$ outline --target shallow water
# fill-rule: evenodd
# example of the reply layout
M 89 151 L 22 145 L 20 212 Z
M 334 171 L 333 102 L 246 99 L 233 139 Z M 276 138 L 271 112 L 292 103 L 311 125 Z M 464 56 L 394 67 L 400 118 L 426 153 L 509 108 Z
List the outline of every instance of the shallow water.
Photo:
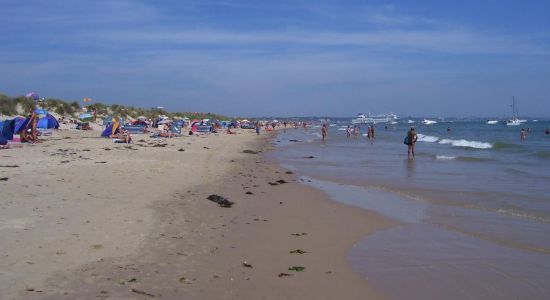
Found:
M 550 137 L 543 134 L 550 122 L 527 123 L 524 127 L 532 127 L 526 142 L 519 141 L 519 128 L 500 125 L 487 125 L 482 122 L 455 122 L 416 127 L 420 137 L 417 146 L 417 157 L 413 160 L 408 160 L 403 139 L 409 126 L 405 124 L 387 128 L 378 125 L 376 141 L 370 141 L 364 136 L 346 138 L 343 124 L 331 127 L 328 140 L 322 143 L 318 136 L 319 127 L 309 131 L 290 129 L 278 136 L 274 156 L 283 165 L 310 179 L 303 181 L 325 191 L 335 200 L 376 211 L 402 223 L 402 227 L 378 233 L 359 242 L 351 252 L 349 260 L 358 271 L 368 277 L 375 287 L 392 299 L 473 299 L 488 298 L 511 299 L 544 299 L 550 295 L 550 153 Z M 400 289 L 391 288 L 399 283 Z

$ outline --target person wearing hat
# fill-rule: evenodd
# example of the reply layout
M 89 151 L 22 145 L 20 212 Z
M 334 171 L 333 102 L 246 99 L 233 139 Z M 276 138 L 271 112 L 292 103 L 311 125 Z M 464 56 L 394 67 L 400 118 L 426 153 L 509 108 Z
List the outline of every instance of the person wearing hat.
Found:
M 415 154 L 415 144 L 417 141 L 417 134 L 414 127 L 410 127 L 410 129 L 408 132 L 404 142 L 408 147 L 408 157 L 409 159 L 414 158 Z

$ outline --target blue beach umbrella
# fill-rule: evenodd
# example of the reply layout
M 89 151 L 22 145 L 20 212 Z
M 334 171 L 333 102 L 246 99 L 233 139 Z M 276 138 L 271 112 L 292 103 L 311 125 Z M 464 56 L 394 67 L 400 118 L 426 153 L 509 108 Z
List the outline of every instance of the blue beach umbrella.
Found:
M 88 121 L 93 119 L 93 115 L 89 113 L 84 113 L 79 115 L 79 119 L 83 121 Z
M 39 95 L 35 92 L 30 92 L 26 94 L 25 97 L 28 98 L 32 99 L 36 101 L 39 100 Z

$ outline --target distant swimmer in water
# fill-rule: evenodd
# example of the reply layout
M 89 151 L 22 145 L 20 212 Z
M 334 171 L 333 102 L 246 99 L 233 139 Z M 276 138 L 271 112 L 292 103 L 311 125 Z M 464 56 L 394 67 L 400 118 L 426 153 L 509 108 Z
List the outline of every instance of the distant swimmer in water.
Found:
M 409 159 L 414 158 L 415 154 L 415 144 L 417 141 L 417 134 L 414 127 L 411 127 L 409 131 L 408 130 L 407 135 L 404 141 L 404 142 L 408 147 L 408 157 Z
M 323 124 L 321 129 L 322 133 L 322 139 L 324 142 L 328 133 L 328 131 L 327 124 Z
M 550 135 L 550 129 L 547 128 L 545 132 L 546 135 Z
M 451 127 L 448 127 L 447 130 L 449 132 L 452 130 Z
M 527 134 L 524 128 L 523 127 L 520 131 L 520 138 L 522 142 L 526 140 L 526 136 Z

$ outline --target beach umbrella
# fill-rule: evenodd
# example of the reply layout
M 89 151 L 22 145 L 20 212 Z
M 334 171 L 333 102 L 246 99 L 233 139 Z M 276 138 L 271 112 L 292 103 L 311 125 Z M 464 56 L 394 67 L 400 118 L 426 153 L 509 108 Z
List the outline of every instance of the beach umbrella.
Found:
M 93 119 L 93 115 L 89 113 L 84 113 L 79 115 L 79 119 L 83 121 L 88 121 Z
M 164 120 L 162 120 L 157 123 L 158 124 L 160 125 L 170 123 L 172 122 L 172 120 L 166 119 Z
M 140 120 L 144 120 L 144 121 L 148 120 L 147 117 L 143 116 L 138 116 L 137 119 Z
M 33 112 L 37 115 L 41 116 L 45 116 L 49 114 L 48 113 L 46 110 L 42 109 L 35 109 Z
M 35 100 L 35 101 L 39 99 L 39 95 L 35 92 L 30 92 L 26 94 L 25 97 L 28 98 Z

